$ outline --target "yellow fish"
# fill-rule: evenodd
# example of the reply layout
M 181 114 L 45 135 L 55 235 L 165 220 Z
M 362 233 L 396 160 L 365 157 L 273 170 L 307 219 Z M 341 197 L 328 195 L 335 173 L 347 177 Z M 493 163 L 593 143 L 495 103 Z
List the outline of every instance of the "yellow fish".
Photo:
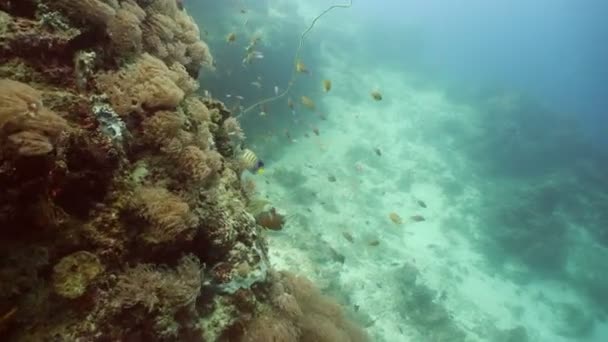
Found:
M 309 72 L 309 71 L 305 65 L 302 61 L 297 61 L 296 64 L 296 71 L 299 73 L 303 73 L 308 74 Z
M 232 43 L 236 41 L 236 34 L 233 32 L 231 32 L 231 33 L 227 35 L 226 40 L 228 43 Z
M 391 212 L 389 215 L 390 220 L 394 223 L 398 225 L 402 224 L 403 222 L 402 218 L 396 213 L 395 212 Z
M 314 101 L 308 97 L 306 96 L 301 96 L 301 100 L 300 98 L 302 105 L 303 105 L 307 108 L 314 111 L 316 107 Z
M 382 98 L 382 94 L 379 91 L 375 90 L 370 93 L 370 94 L 372 98 L 376 101 L 381 101 L 383 97 Z
M 326 80 L 323 81 L 323 88 L 325 92 L 329 92 L 331 89 L 332 85 L 331 81 L 326 79 Z
M 240 161 L 244 168 L 249 170 L 253 173 L 258 174 L 264 174 L 264 164 L 256 155 L 252 150 L 248 149 L 244 149 L 239 158 Z

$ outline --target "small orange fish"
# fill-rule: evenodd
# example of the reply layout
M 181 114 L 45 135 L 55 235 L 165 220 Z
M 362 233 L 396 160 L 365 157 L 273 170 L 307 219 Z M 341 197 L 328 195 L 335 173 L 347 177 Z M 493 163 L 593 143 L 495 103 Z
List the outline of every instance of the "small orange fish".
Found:
M 395 212 L 391 212 L 389 215 L 390 220 L 394 223 L 399 225 L 403 223 L 403 221 L 401 217 L 396 213 Z
M 309 71 L 305 65 L 302 61 L 297 61 L 296 64 L 296 71 L 299 73 L 303 73 L 308 74 L 309 72 Z
M 332 86 L 332 82 L 330 80 L 326 79 L 327 80 L 323 80 L 323 88 L 324 92 L 329 92 L 331 90 Z
M 310 110 L 315 110 L 316 106 L 313 100 L 306 96 L 301 96 L 301 100 L 300 98 L 302 105 L 303 105 Z

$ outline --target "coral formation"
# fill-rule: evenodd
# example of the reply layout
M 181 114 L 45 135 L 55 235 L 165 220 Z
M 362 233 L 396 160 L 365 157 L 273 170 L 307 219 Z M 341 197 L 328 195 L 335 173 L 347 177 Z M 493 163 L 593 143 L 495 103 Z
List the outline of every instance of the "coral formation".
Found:
M 96 255 L 86 251 L 79 251 L 62 258 L 53 268 L 53 287 L 56 293 L 63 297 L 73 299 L 82 296 L 86 290 L 89 283 L 95 279 L 103 270 L 103 266 Z
M 293 341 L 344 342 L 367 341 L 368 337 L 362 330 L 346 319 L 340 306 L 330 298 L 321 294 L 319 290 L 307 279 L 283 272 L 278 274 L 274 274 L 274 284 L 268 294 L 270 301 L 270 306 L 249 322 L 244 331 L 241 341 Z
M 65 120 L 43 106 L 40 93 L 26 84 L 6 79 L 0 79 L 0 139 L 5 140 L 4 144 L 11 148 L 21 155 L 29 156 L 46 154 L 52 151 L 54 143 L 62 132 L 68 131 L 69 126 Z
M 191 212 L 188 204 L 175 195 L 163 188 L 159 187 L 141 187 L 136 190 L 134 198 L 134 204 L 137 208 L 138 215 L 145 219 L 149 223 L 149 228 L 145 229 L 142 235 L 143 239 L 150 243 L 172 242 L 180 235 L 188 235 L 190 240 L 194 233 L 194 229 L 198 223 L 198 218 Z
M 191 17 L 173 0 L 25 0 L 0 3 L 0 228 L 0 339 L 6 341 L 142 341 L 165 341 L 264 340 L 268 337 L 290 336 L 297 340 L 321 340 L 312 327 L 319 325 L 335 341 L 364 341 L 364 334 L 348 322 L 337 305 L 320 294 L 309 282 L 287 275 L 275 275 L 268 262 L 266 244 L 253 215 L 247 210 L 250 199 L 244 191 L 235 154 L 245 137 L 237 121 L 221 102 L 197 95 L 199 67 L 212 64 L 210 53 Z

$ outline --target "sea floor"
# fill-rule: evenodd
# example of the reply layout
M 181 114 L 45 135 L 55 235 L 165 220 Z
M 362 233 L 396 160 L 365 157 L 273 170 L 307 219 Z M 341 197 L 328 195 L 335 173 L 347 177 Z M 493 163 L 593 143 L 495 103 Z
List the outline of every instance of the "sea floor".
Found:
M 557 302 L 586 307 L 587 303 L 577 292 L 561 283 L 531 278 L 526 281 L 518 281 L 492 269 L 478 249 L 481 234 L 479 214 L 484 209 L 480 200 L 485 182 L 457 148 L 455 136 L 474 135 L 477 129 L 475 108 L 450 102 L 440 91 L 427 88 L 421 90 L 410 84 L 407 76 L 393 71 L 372 70 L 358 79 L 347 78 L 335 63 L 336 68 L 325 70 L 337 88 L 322 100 L 327 118 L 316 123 L 319 133 L 292 137 L 294 141 L 273 155 L 271 144 L 285 145 L 282 137 L 259 149 L 267 162 L 266 174 L 254 176 L 260 196 L 268 198 L 280 211 L 288 215 L 288 223 L 282 232 L 268 232 L 271 262 L 277 269 L 291 271 L 308 276 L 350 308 L 353 316 L 364 325 L 374 341 L 525 341 L 525 334 L 529 341 L 604 341 L 600 336 L 607 336 L 608 326 L 596 322 L 594 332 L 584 339 L 577 339 L 566 316 L 555 308 Z M 356 84 L 382 84 L 383 101 L 372 101 L 366 88 L 353 95 Z M 522 278 L 528 278 L 527 271 L 517 264 L 507 265 L 511 274 L 522 273 Z M 300 109 L 294 119 L 316 115 Z

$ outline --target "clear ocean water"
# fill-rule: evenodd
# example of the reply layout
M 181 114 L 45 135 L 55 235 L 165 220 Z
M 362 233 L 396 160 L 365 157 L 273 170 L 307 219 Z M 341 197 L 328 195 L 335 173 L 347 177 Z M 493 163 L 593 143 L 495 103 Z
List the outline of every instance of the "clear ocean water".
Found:
M 202 87 L 237 112 L 247 135 L 246 144 L 265 162 L 265 173 L 245 176 L 256 184 L 257 195 L 273 204 L 290 218 L 284 230 L 268 233 L 273 266 L 306 275 L 353 310 L 352 315 L 378 341 L 608 341 L 608 181 L 605 170 L 608 165 L 608 2 L 596 0 L 482 1 L 340 0 L 185 1 L 185 7 L 198 22 L 214 56 L 216 68 L 200 73 Z

